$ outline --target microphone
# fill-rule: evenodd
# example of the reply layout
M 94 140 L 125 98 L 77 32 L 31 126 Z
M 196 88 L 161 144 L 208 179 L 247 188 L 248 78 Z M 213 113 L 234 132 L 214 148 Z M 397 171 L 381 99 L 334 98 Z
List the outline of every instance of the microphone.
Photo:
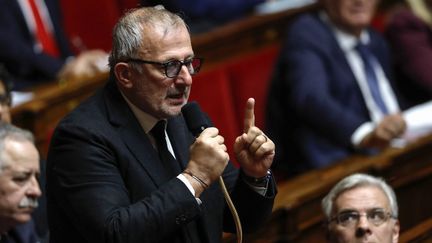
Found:
M 192 133 L 195 137 L 198 137 L 201 132 L 205 129 L 209 127 L 213 127 L 213 124 L 205 113 L 201 111 L 201 109 L 198 103 L 194 101 L 193 101 L 186 104 L 182 107 L 182 113 L 185 119 L 187 127 Z
M 213 127 L 212 123 L 206 114 L 206 113 L 202 112 L 200 107 L 198 103 L 194 101 L 185 104 L 182 108 L 182 113 L 185 119 L 187 127 L 192 133 L 196 137 L 198 137 L 202 131 L 209 127 Z M 241 243 L 243 238 L 242 235 L 242 229 L 240 220 L 238 214 L 232 201 L 229 194 L 224 182 L 222 176 L 219 177 L 219 182 L 226 201 L 230 210 L 233 215 L 237 233 L 237 242 Z

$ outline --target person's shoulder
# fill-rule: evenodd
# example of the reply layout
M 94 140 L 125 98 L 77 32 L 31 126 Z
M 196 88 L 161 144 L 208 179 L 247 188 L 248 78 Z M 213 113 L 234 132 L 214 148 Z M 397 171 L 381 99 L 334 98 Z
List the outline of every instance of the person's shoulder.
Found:
M 301 14 L 300 15 L 296 17 L 290 25 L 289 30 L 293 31 L 297 31 L 304 32 L 308 30 L 304 28 L 319 28 L 321 25 L 321 20 L 320 20 L 317 12 L 309 12 Z
M 287 45 L 292 46 L 305 46 L 309 47 L 314 46 L 321 49 L 324 43 L 328 43 L 331 42 L 332 34 L 330 29 L 321 19 L 318 12 L 312 12 L 310 13 L 306 13 L 299 16 L 293 21 L 288 30 L 285 38 Z
M 104 105 L 102 99 L 102 95 L 100 91 L 98 91 L 92 96 L 88 98 L 81 103 L 71 111 L 59 122 L 58 127 L 66 127 L 75 126 L 86 127 L 99 126 L 101 122 L 105 120 L 103 115 L 103 111 Z

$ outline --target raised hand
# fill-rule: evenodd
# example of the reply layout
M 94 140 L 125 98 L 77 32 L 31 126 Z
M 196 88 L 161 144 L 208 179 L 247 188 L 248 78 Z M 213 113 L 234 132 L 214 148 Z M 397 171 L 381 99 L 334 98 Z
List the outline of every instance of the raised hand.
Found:
M 236 138 L 234 146 L 234 150 L 237 160 L 241 166 L 246 175 L 257 178 L 265 176 L 273 161 L 275 153 L 275 145 L 259 128 L 255 126 L 255 120 L 254 109 L 255 101 L 252 97 L 247 100 L 245 113 L 243 134 Z

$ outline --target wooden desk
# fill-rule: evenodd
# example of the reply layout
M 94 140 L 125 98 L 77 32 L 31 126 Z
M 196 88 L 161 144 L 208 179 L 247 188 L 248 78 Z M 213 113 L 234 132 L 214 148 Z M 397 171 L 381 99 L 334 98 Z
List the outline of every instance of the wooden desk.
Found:
M 11 111 L 14 124 L 32 131 L 36 140 L 36 144 L 41 154 L 41 158 L 46 158 L 50 136 L 59 121 L 82 101 L 86 98 L 93 94 L 96 89 L 104 84 L 108 77 L 108 73 L 105 73 L 88 79 L 65 83 L 53 83 L 40 86 L 32 90 L 34 94 L 34 98 L 30 101 L 13 108 Z
M 272 217 L 259 232 L 246 238 L 246 242 L 269 242 L 292 242 L 301 243 L 312 242 L 316 243 L 325 242 L 325 231 L 323 227 L 324 217 L 321 211 L 321 200 L 339 180 L 355 172 L 366 172 L 382 177 L 393 187 L 397 195 L 399 207 L 399 218 L 401 222 L 401 233 L 432 217 L 432 199 L 429 195 L 432 187 L 432 134 L 403 149 L 390 149 L 375 157 L 355 156 L 327 168 L 310 172 L 279 184 L 278 188 L 279 192 L 276 198 Z

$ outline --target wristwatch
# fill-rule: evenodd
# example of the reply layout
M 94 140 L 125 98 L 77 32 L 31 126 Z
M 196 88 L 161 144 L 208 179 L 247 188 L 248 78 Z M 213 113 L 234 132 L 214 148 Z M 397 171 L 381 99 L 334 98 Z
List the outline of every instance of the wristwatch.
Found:
M 241 175 L 244 181 L 249 184 L 256 187 L 267 187 L 268 182 L 272 176 L 272 173 L 270 169 L 268 169 L 266 175 L 262 177 L 257 178 L 248 176 L 242 171 L 241 170 Z

